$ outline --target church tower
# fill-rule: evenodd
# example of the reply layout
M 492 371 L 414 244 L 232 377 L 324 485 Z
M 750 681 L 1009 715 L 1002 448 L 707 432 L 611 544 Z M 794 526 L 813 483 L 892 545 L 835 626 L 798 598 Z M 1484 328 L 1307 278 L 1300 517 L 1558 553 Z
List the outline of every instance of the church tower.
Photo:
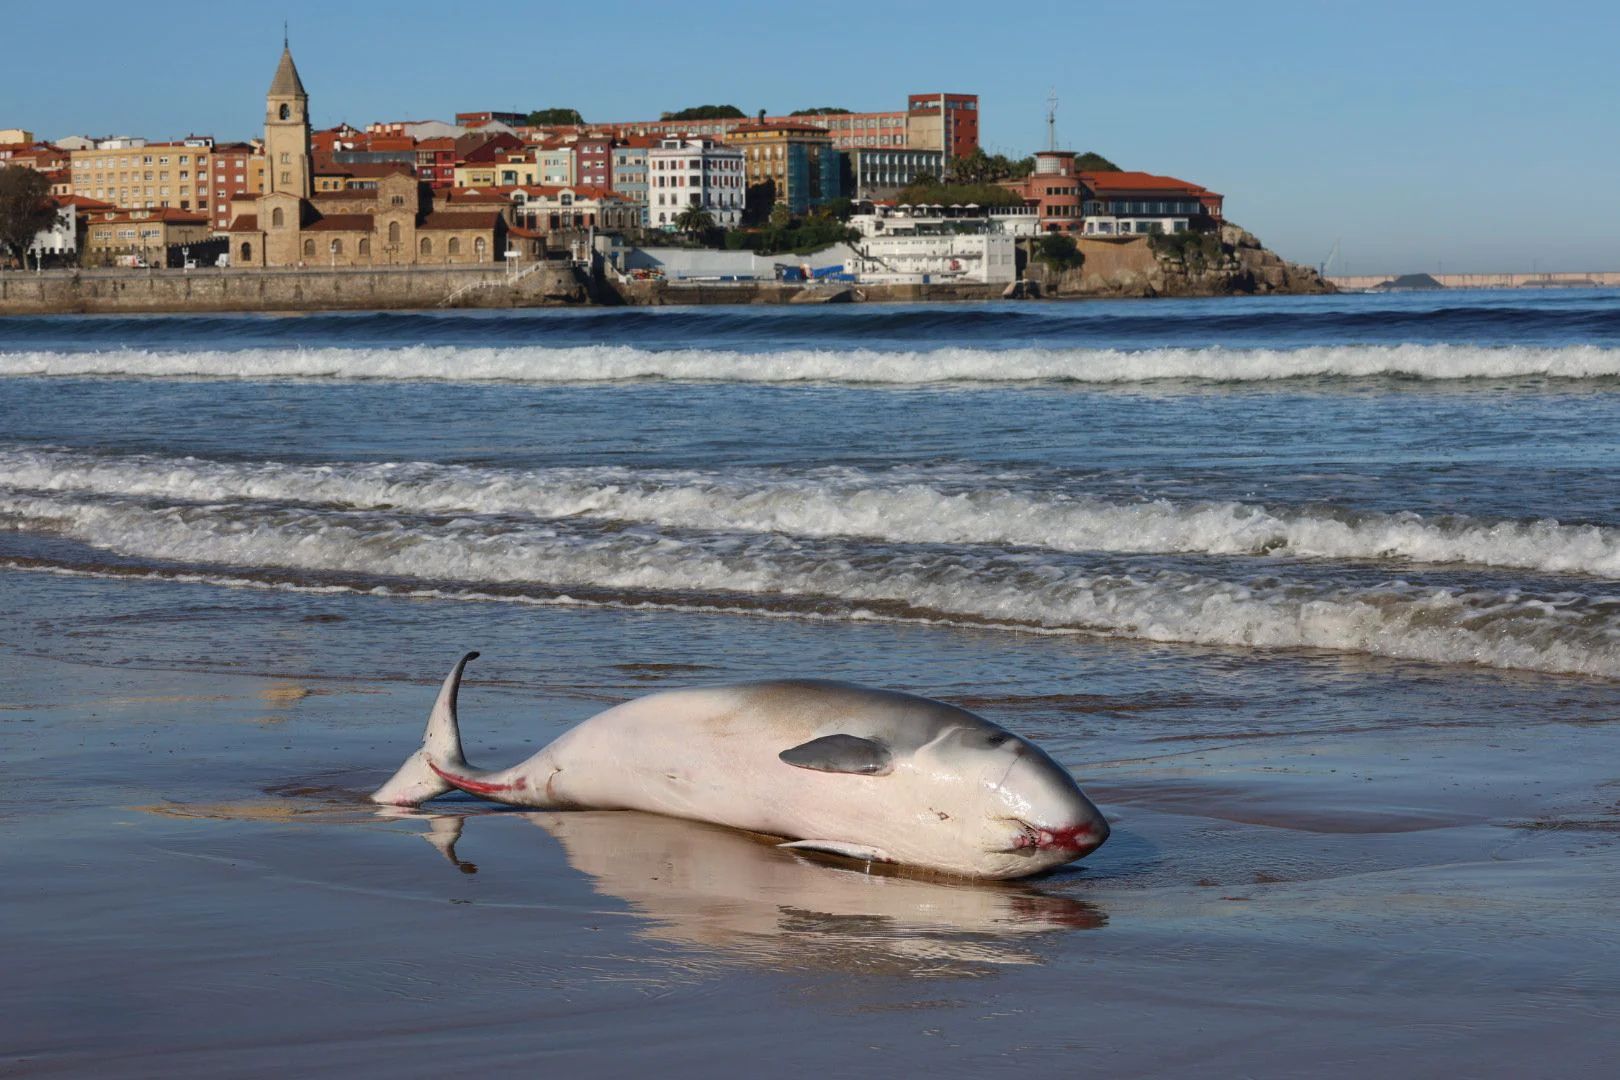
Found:
M 300 79 L 289 49 L 284 40 L 284 49 L 268 93 L 265 132 L 265 167 L 267 179 L 267 193 L 286 193 L 301 199 L 309 199 L 313 192 L 308 96 Z

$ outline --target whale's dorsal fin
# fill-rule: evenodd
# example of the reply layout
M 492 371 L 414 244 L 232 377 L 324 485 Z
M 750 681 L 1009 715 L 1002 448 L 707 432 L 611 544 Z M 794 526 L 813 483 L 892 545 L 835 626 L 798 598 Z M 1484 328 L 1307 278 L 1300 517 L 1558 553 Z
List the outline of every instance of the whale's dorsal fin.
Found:
M 780 752 L 779 757 L 785 763 L 808 770 L 866 775 L 885 775 L 892 771 L 893 765 L 892 755 L 887 747 L 876 741 L 852 735 L 840 733 L 814 739 Z

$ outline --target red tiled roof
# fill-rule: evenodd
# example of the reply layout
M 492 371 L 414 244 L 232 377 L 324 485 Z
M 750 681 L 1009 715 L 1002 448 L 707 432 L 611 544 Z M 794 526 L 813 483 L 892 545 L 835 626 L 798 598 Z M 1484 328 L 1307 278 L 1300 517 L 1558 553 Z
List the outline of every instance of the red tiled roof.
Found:
M 429 230 L 452 229 L 494 229 L 501 215 L 497 212 L 476 213 L 472 212 L 452 213 L 435 212 L 424 216 L 416 228 Z
M 258 232 L 258 220 L 256 214 L 243 214 L 236 217 L 232 222 L 229 228 L 230 232 Z
M 54 198 L 58 206 L 70 206 L 82 211 L 98 211 L 115 209 L 114 204 L 98 200 L 82 195 L 67 195 Z
M 378 178 L 399 173 L 414 175 L 414 165 L 400 162 L 367 162 L 339 163 L 329 159 L 316 157 L 314 174 L 322 176 L 338 176 Z
M 1202 186 L 1175 178 L 1133 171 L 1101 172 L 1080 171 L 1077 175 L 1083 184 L 1099 194 L 1108 194 L 1140 191 L 1175 192 L 1192 195 L 1214 194 Z
M 373 214 L 336 214 L 324 215 L 304 227 L 304 231 L 335 231 L 372 232 L 374 227 Z

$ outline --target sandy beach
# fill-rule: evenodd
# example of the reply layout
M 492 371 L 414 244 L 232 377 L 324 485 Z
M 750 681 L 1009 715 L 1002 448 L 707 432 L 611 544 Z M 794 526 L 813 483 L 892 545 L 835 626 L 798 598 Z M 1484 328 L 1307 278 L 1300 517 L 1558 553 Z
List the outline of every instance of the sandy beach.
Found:
M 118 643 L 133 662 L 103 665 L 7 649 L 0 667 L 8 872 L 0 886 L 6 957 L 4 1067 L 9 1075 L 187 1076 L 390 1075 L 498 1068 L 620 1076 L 747 1074 L 768 1060 L 794 1075 L 1085 1067 L 1109 1075 L 1604 1075 L 1612 1061 L 1620 950 L 1612 903 L 1620 877 L 1620 814 L 1605 714 L 1503 727 L 1442 716 L 1368 729 L 1288 734 L 1251 715 L 1248 735 L 1134 740 L 1111 729 L 1143 700 L 1015 695 L 974 705 L 1024 731 L 1091 725 L 1087 752 L 1062 754 L 1114 822 L 1114 840 L 1079 868 L 1022 885 L 978 886 L 815 863 L 728 830 L 627 813 L 518 813 L 447 800 L 433 814 L 377 813 L 362 797 L 411 741 L 434 691 L 430 679 L 360 679 L 281 666 L 264 676 L 158 667 L 129 632 Z M 464 692 L 464 724 L 481 758 L 512 760 L 602 702 L 671 679 L 598 661 L 550 694 L 491 673 Z M 355 599 L 299 601 L 281 619 L 335 636 Z M 1398 712 L 1435 690 L 1423 671 L 1365 673 Z M 72 589 L 78 608 L 123 595 L 108 584 L 33 576 L 29 589 Z M 1178 707 L 1210 706 L 1209 695 L 1186 694 Z

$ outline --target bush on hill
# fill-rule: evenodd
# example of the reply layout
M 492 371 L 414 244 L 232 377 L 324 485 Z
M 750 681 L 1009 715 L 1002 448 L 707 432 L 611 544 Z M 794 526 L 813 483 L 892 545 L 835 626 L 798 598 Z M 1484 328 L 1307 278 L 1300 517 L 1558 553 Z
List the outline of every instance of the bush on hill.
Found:
M 724 105 L 702 105 L 673 112 L 663 112 L 660 120 L 669 121 L 707 120 L 716 119 L 742 119 L 746 115 L 734 105 Z

